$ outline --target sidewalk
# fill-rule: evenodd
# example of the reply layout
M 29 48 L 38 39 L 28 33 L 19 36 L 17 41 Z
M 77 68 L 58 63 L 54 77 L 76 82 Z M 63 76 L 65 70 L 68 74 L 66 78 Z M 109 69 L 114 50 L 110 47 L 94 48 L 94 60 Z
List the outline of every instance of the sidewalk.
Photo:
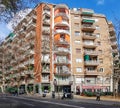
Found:
M 108 96 L 101 96 L 100 98 L 103 102 L 104 100 L 107 101 L 113 101 L 120 102 L 120 97 Z M 92 99 L 96 100 L 96 97 L 90 97 L 77 95 L 74 95 L 74 98 L 79 99 Z
M 91 97 L 76 95 L 74 95 L 74 99 L 70 100 L 72 99 L 64 99 L 67 100 L 77 102 L 90 103 L 95 104 L 110 105 L 115 106 L 119 106 L 120 108 L 120 98 L 116 97 L 116 98 L 112 96 L 101 96 L 101 100 L 100 101 L 96 101 L 96 97 Z M 39 99 L 48 99 L 52 100 L 53 99 L 50 93 L 45 96 L 47 97 L 43 97 L 42 94 L 27 95 L 22 95 L 22 97 L 29 97 Z M 58 98 L 58 94 L 55 94 L 55 99 L 53 100 L 57 100 L 61 98 Z M 60 94 L 60 97 L 62 97 L 62 94 Z

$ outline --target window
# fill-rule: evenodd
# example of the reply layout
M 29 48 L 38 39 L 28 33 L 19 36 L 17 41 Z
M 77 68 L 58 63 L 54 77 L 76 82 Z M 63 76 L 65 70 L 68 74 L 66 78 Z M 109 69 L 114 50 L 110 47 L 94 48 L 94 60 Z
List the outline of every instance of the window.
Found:
M 75 40 L 75 42 L 74 40 L 75 44 L 80 44 L 80 40 Z
M 76 27 L 79 27 L 79 23 L 74 23 L 75 28 Z
M 101 57 L 99 60 L 100 63 L 103 63 L 103 59 Z
M 100 33 L 97 33 L 96 36 L 98 39 L 100 37 Z
M 74 16 L 74 19 L 79 19 L 79 16 Z
M 80 58 L 76 58 L 76 63 L 78 63 L 82 62 L 82 59 Z
M 98 43 L 97 41 L 98 45 L 101 45 L 101 42 L 98 41 Z
M 75 31 L 75 36 L 80 36 L 80 32 L 79 31 Z
M 99 68 L 99 72 L 104 72 L 104 69 L 103 68 Z
M 82 68 L 81 67 L 77 67 L 76 70 L 76 72 L 82 72 Z
M 101 28 L 97 25 L 96 24 L 96 29 L 99 30 Z
M 76 49 L 76 53 L 81 53 L 81 49 L 77 48 Z
M 99 50 L 99 53 L 102 54 L 102 50 Z

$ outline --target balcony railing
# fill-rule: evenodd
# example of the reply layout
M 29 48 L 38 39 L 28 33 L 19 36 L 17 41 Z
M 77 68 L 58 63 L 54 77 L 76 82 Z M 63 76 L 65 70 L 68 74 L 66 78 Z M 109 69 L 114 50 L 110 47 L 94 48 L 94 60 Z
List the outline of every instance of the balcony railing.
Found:
M 90 31 L 94 31 L 96 28 L 94 25 L 84 24 L 82 26 L 82 30 Z
M 48 83 L 49 82 L 49 78 L 47 77 L 48 78 L 43 78 L 42 76 L 42 82 L 44 82 Z
M 67 13 L 61 13 L 63 12 L 55 14 L 55 17 L 62 16 L 68 19 L 69 19 L 69 17 Z
M 62 9 L 60 8 L 64 9 L 68 9 L 66 10 L 70 9 L 66 6 L 68 5 L 62 4 L 57 5 L 55 6 L 55 10 L 58 9 Z
M 95 70 L 91 71 L 87 70 L 85 70 L 85 75 L 99 75 L 97 71 Z
M 63 76 L 67 76 L 71 75 L 71 72 L 70 71 L 60 70 L 58 71 L 60 72 L 56 71 L 55 74 L 58 75 Z
M 69 23 L 68 22 L 63 20 L 64 21 L 56 22 L 54 26 L 68 26 L 69 28 Z
M 42 69 L 42 73 L 50 73 L 50 69 Z
M 70 33 L 69 30 L 57 29 L 56 31 L 55 29 L 54 35 L 57 34 L 68 34 L 70 37 Z
M 46 25 L 50 25 L 50 20 L 43 20 L 43 24 Z
M 70 49 L 64 48 L 56 48 L 54 51 L 54 53 L 62 54 L 66 54 L 70 53 Z
M 94 13 L 94 11 L 90 9 L 82 9 L 81 12 L 82 15 L 93 15 Z
M 111 46 L 117 46 L 117 42 L 111 42 Z
M 69 85 L 70 80 L 62 80 L 58 79 L 60 80 L 56 79 L 57 83 L 57 85 Z
M 35 37 L 35 32 L 34 31 L 30 31 L 26 36 L 26 39 L 30 39 L 34 37 Z
M 46 10 L 43 10 L 43 14 L 46 14 L 50 15 L 50 11 Z
M 91 65 L 95 66 L 99 65 L 99 61 L 95 60 L 90 60 L 88 61 L 84 61 L 85 63 L 85 65 L 93 66 Z
M 57 60 L 53 62 L 56 64 L 70 64 L 72 62 L 69 60 Z
M 90 33 L 84 33 L 83 35 L 83 39 L 96 39 L 97 38 L 96 34 Z
M 50 59 L 46 59 L 48 60 L 44 59 L 46 60 L 42 59 L 41 58 L 41 62 L 44 63 L 50 63 Z
M 31 24 L 28 24 L 27 29 L 27 31 L 30 31 L 36 28 L 36 23 L 32 22 Z
M 84 47 L 89 48 L 94 48 L 98 46 L 98 44 L 96 43 L 92 43 L 84 42 Z
M 116 40 L 116 36 L 114 35 L 112 36 L 110 36 L 111 41 L 112 40 Z
M 99 55 L 99 51 L 86 51 L 88 50 L 84 51 L 86 53 L 84 54 L 91 55 L 97 55 L 95 56 Z
M 50 28 L 46 27 L 43 27 L 42 33 L 45 35 L 49 35 L 50 33 Z

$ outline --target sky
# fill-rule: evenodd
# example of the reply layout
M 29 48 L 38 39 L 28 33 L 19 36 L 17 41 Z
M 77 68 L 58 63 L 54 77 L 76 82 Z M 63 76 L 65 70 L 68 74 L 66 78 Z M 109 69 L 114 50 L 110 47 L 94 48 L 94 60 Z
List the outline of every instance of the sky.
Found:
M 59 4 L 63 3 L 67 5 L 68 5 L 69 8 L 84 8 L 93 9 L 95 12 L 96 13 L 104 14 L 107 18 L 109 20 L 113 22 L 113 23 L 117 22 L 115 21 L 115 17 L 116 17 L 120 19 L 120 0 L 42 0 L 42 2 L 52 3 L 55 4 Z M 0 23 L 0 37 L 4 37 L 3 38 L 7 36 L 11 31 L 9 26 L 8 25 L 1 22 Z

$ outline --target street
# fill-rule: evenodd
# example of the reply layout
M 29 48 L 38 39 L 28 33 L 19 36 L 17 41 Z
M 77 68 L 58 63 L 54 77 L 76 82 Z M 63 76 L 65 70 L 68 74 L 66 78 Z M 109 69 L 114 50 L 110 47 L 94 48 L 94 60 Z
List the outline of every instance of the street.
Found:
M 99 104 L 91 103 L 93 104 L 86 102 L 81 102 L 79 99 L 78 101 L 74 99 L 72 100 L 68 100 L 70 99 L 66 100 L 51 99 L 41 98 L 34 98 L 24 97 L 14 96 L 10 96 L 8 97 L 0 97 L 0 108 L 28 108 L 26 107 L 33 108 L 62 108 L 60 107 L 65 108 L 120 108 L 120 106 L 108 105 Z

